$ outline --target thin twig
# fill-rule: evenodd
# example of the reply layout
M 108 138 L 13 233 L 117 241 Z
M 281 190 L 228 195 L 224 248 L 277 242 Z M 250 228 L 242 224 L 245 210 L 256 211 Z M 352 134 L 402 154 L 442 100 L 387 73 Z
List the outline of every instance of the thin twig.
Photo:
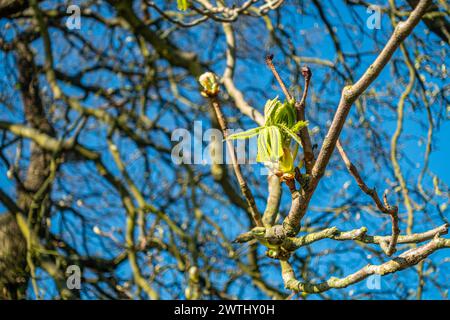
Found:
M 253 195 L 244 178 L 237 160 L 233 144 L 231 140 L 226 140 L 227 147 L 229 152 L 235 174 L 242 192 L 246 200 L 250 210 L 252 216 L 256 226 L 263 226 L 260 214 L 257 208 Z M 221 110 L 219 102 L 217 97 L 210 97 L 211 104 L 213 107 L 216 114 L 217 118 L 225 139 L 228 137 L 228 129 L 226 120 Z
M 304 153 L 305 166 L 307 174 L 310 174 L 315 162 L 310 135 L 307 127 L 303 127 L 298 134 L 301 140 Z M 305 112 L 306 100 L 309 89 L 312 72 L 308 66 L 304 66 L 302 69 L 302 74 L 305 80 L 304 85 L 303 93 L 300 102 L 295 104 L 297 111 L 297 121 L 305 121 L 306 119 Z
M 267 55 L 265 60 L 267 65 L 274 75 L 280 86 L 282 90 L 288 101 L 292 101 L 292 97 L 280 76 L 277 71 L 273 63 L 273 55 Z
M 389 214 L 391 218 L 392 228 L 392 235 L 391 240 L 388 246 L 383 246 L 383 249 L 388 256 L 392 255 L 395 251 L 397 240 L 400 233 L 398 216 L 398 206 L 389 206 L 387 199 L 387 194 L 385 193 L 383 197 L 384 205 L 381 201 L 376 190 L 368 187 L 360 175 L 357 169 L 350 160 L 338 138 L 336 145 L 338 151 L 351 175 L 354 177 L 358 185 L 362 191 L 371 197 L 374 201 L 378 209 L 385 214 Z
M 256 226 L 261 227 L 263 226 L 261 216 L 257 207 L 252 193 L 245 180 L 238 163 L 237 158 L 232 141 L 227 139 L 228 135 L 228 125 L 225 117 L 221 109 L 219 101 L 217 97 L 219 91 L 218 84 L 218 79 L 216 75 L 211 73 L 205 73 L 201 78 L 205 76 L 205 83 L 200 82 L 204 87 L 201 95 L 208 97 L 217 118 L 219 125 L 224 136 L 232 163 L 234 171 L 242 193 L 245 198 L 251 215 Z

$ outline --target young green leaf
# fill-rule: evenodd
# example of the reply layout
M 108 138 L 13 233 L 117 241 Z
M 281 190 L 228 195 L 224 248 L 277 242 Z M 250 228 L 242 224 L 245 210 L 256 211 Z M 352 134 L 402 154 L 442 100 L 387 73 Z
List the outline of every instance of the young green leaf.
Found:
M 295 125 L 290 128 L 294 133 L 298 133 L 300 130 L 308 125 L 308 122 L 306 121 L 298 121 Z
M 274 126 L 263 127 L 258 137 L 258 149 L 256 162 L 270 162 L 277 161 L 283 154 L 282 144 L 281 139 L 281 134 L 278 127 Z
M 247 139 L 248 139 L 254 136 L 258 135 L 258 133 L 265 127 L 258 127 L 256 128 L 250 129 L 246 131 L 242 132 L 235 133 L 231 135 L 228 136 L 225 140 Z
M 271 100 L 269 98 L 266 103 L 264 109 L 265 124 L 267 125 L 271 125 L 272 123 L 272 115 L 275 109 L 276 110 L 281 104 L 282 103 L 278 100 L 278 96 Z
M 301 146 L 302 146 L 301 140 L 300 139 L 295 132 L 294 132 L 286 126 L 283 124 L 279 124 L 280 128 L 293 139 Z
M 177 5 L 179 10 L 184 11 L 186 11 L 188 7 L 188 3 L 187 0 L 177 0 Z

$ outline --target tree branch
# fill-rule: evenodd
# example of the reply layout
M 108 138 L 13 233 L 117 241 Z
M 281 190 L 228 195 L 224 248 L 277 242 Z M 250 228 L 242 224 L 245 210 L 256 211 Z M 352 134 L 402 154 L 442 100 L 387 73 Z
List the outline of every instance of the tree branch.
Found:
M 374 201 L 378 209 L 382 212 L 386 214 L 390 215 L 391 219 L 392 229 L 392 236 L 387 248 L 385 252 L 389 257 L 395 252 L 395 248 L 400 231 L 399 227 L 398 210 L 398 206 L 390 206 L 387 201 L 387 196 L 385 192 L 384 196 L 384 200 L 385 206 L 381 201 L 375 189 L 371 189 L 366 185 L 355 166 L 353 164 L 348 157 L 339 140 L 338 140 L 336 145 L 339 152 L 347 168 L 350 173 L 355 179 L 358 185 L 362 191 L 371 197 Z
M 245 198 L 254 222 L 257 227 L 262 227 L 263 225 L 259 211 L 257 207 L 252 193 L 245 180 L 238 163 L 232 140 L 226 140 L 227 147 L 229 152 L 235 174 L 239 184 L 241 191 Z M 220 127 L 225 139 L 228 137 L 228 127 L 226 119 L 222 111 L 217 97 L 218 91 L 218 82 L 217 76 L 211 73 L 207 73 L 201 76 L 205 76 L 209 77 L 208 84 L 212 86 L 208 88 L 204 86 L 202 93 L 203 95 L 208 97 L 212 107 L 214 110 Z M 202 83 L 201 78 L 200 81 Z
M 349 231 L 340 231 L 337 227 L 333 227 L 295 238 L 286 238 L 283 245 L 288 251 L 293 251 L 301 247 L 306 246 L 318 241 L 325 239 L 330 239 L 340 241 L 356 240 L 368 244 L 378 244 L 386 252 L 387 248 L 383 244 L 391 242 L 392 236 L 372 236 L 367 234 L 367 228 L 363 227 Z M 448 225 L 445 224 L 434 229 L 421 233 L 397 236 L 397 243 L 403 244 L 418 243 L 429 240 L 438 235 L 448 234 Z
M 444 248 L 450 248 L 450 239 L 445 239 L 436 237 L 428 243 L 422 246 L 406 251 L 398 257 L 379 265 L 368 265 L 344 278 L 337 278 L 333 277 L 326 281 L 318 284 L 297 281 L 294 272 L 289 262 L 280 260 L 283 280 L 286 288 L 296 292 L 317 293 L 323 292 L 335 288 L 344 288 L 361 281 L 372 275 L 377 274 L 381 276 L 399 271 L 415 265 L 437 250 Z
M 351 107 L 353 103 L 369 86 L 378 76 L 389 61 L 395 51 L 408 35 L 412 32 L 413 28 L 417 25 L 431 3 L 431 0 L 421 0 L 415 9 L 411 13 L 408 19 L 404 22 L 400 22 L 396 27 L 391 37 L 388 42 L 374 62 L 354 85 L 345 87 L 343 90 L 340 102 L 331 125 L 312 171 L 312 185 L 315 187 L 322 176 L 334 150 L 335 146 Z

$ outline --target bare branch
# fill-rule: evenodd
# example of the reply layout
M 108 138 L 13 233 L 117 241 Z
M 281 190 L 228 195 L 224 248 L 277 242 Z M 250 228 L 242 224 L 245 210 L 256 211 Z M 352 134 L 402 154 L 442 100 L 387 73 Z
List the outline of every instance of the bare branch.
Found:
M 303 127 L 298 134 L 301 140 L 304 154 L 305 166 L 307 174 L 311 174 L 311 172 L 315 162 L 310 135 L 307 127 Z M 297 120 L 302 121 L 306 120 L 305 113 L 306 99 L 308 94 L 312 72 L 308 66 L 304 66 L 302 69 L 302 75 L 304 78 L 304 87 L 302 96 L 300 101 L 295 106 L 297 110 Z
M 267 65 L 272 72 L 275 77 L 288 101 L 292 101 L 292 97 L 287 88 L 276 69 L 273 63 L 273 55 L 267 55 L 265 59 Z
M 364 227 L 349 231 L 340 231 L 337 227 L 332 227 L 316 232 L 308 234 L 307 235 L 295 238 L 286 238 L 283 246 L 288 250 L 293 251 L 301 247 L 306 246 L 323 239 L 331 239 L 339 241 L 356 240 L 368 244 L 378 244 L 384 251 L 383 244 L 391 242 L 392 236 L 372 236 L 367 234 L 367 228 Z M 436 236 L 447 234 L 449 225 L 445 224 L 441 226 L 425 232 L 408 235 L 403 235 L 397 236 L 397 243 L 403 244 L 418 243 L 432 239 Z
M 431 0 L 421 0 L 417 6 L 406 21 L 398 24 L 388 42 L 374 62 L 354 85 L 345 87 L 343 90 L 340 102 L 331 125 L 322 146 L 312 172 L 313 180 L 312 184 L 314 188 L 324 173 L 324 171 L 330 159 L 341 131 L 351 107 L 353 103 L 377 77 L 388 62 L 396 50 L 408 35 L 412 32 L 413 28 L 417 25 L 431 3 Z
M 318 284 L 314 284 L 306 282 L 301 282 L 296 280 L 294 272 L 289 262 L 280 260 L 283 280 L 286 288 L 296 292 L 317 293 L 326 291 L 335 288 L 344 288 L 348 286 L 362 281 L 371 275 L 376 274 L 381 275 L 381 276 L 399 271 L 415 265 L 437 250 L 444 248 L 450 248 L 450 240 L 436 237 L 431 241 L 424 245 L 405 252 L 398 257 L 391 260 L 380 265 L 367 265 L 358 271 L 343 278 L 337 278 L 333 277 L 326 281 Z
M 232 163 L 235 174 L 239 184 L 241 190 L 246 200 L 254 222 L 256 226 L 262 227 L 263 225 L 259 211 L 257 207 L 252 193 L 245 180 L 238 163 L 236 155 L 233 144 L 232 140 L 226 140 L 227 146 Z M 203 94 L 207 96 L 216 115 L 219 124 L 225 139 L 227 139 L 228 135 L 228 127 L 226 119 L 221 109 L 219 102 L 217 98 L 218 90 L 218 83 L 215 82 L 216 90 L 212 91 L 207 90 L 207 88 L 204 88 Z M 211 77 L 218 78 L 214 75 L 210 74 Z M 212 78 L 211 82 L 215 81 Z
M 390 206 L 387 201 L 387 196 L 385 192 L 384 197 L 384 201 L 385 205 L 383 205 L 375 189 L 371 189 L 366 185 L 355 166 L 353 164 L 348 157 L 341 144 L 339 139 L 336 145 L 339 152 L 348 170 L 355 179 L 358 185 L 362 191 L 371 197 L 374 201 L 378 209 L 382 212 L 386 214 L 390 215 L 391 219 L 392 229 L 392 235 L 391 240 L 388 245 L 384 245 L 385 251 L 388 256 L 392 255 L 395 251 L 395 248 L 397 241 L 398 236 L 400 232 L 399 226 L 398 215 L 398 206 Z

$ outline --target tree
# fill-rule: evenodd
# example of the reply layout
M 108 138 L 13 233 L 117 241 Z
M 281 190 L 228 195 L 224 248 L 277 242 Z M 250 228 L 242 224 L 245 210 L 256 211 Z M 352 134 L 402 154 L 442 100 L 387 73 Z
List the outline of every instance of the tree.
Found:
M 448 118 L 447 50 L 449 41 L 448 6 L 444 1 L 392 1 L 375 7 L 363 1 L 213 1 L 85 1 L 69 10 L 70 3 L 31 1 L 0 1 L 1 32 L 0 37 L 2 88 L 1 94 L 0 197 L 5 213 L 0 216 L 0 299 L 45 298 L 82 299 L 251 298 L 400 298 L 446 297 L 448 288 L 448 217 L 448 178 L 443 164 L 431 157 L 445 143 L 445 122 Z M 81 269 L 81 290 L 67 284 L 72 265 Z M 259 165 L 251 151 L 252 143 L 232 138 L 257 139 Z M 376 276 L 386 276 L 390 281 L 374 286 Z M 379 15 L 379 25 L 367 23 L 371 15 Z M 251 130 L 230 136 L 230 129 Z M 78 17 L 80 25 L 67 22 Z

